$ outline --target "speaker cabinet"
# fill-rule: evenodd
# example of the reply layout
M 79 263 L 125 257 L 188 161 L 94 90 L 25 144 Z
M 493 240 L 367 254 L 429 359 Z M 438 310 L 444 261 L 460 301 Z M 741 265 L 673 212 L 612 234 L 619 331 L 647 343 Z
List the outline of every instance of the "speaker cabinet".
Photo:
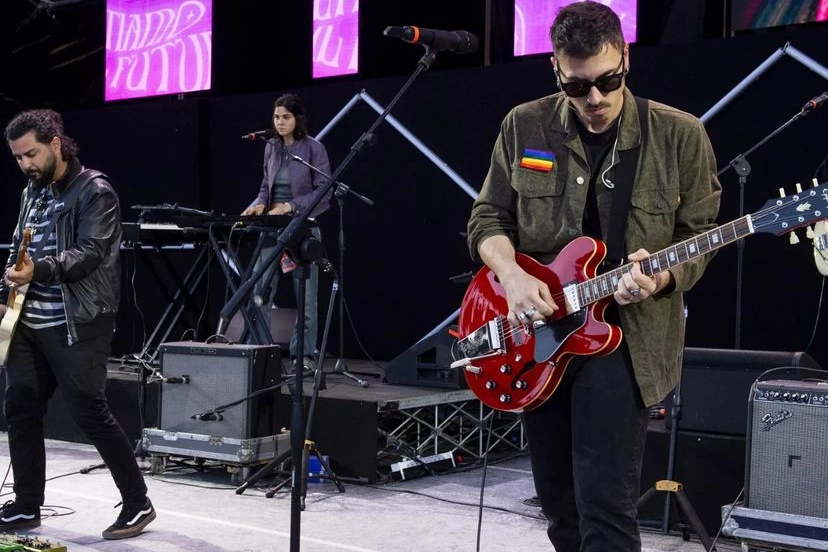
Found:
M 684 349 L 680 390 L 681 394 L 681 416 L 678 429 L 730 435 L 746 436 L 747 414 L 745 403 L 750 393 L 752 384 L 767 370 L 779 368 L 765 379 L 801 379 L 800 367 L 819 369 L 819 365 L 805 352 L 791 352 L 755 350 L 690 348 Z M 672 391 L 666 398 L 666 426 L 671 427 L 670 415 L 674 397 Z
M 824 438 L 828 433 L 828 382 L 770 380 L 756 383 L 752 388 L 749 402 L 750 420 L 746 484 L 746 506 L 753 509 L 823 518 L 828 518 L 828 495 L 825 491 L 825 482 L 828 471 L 828 447 Z
M 279 430 L 274 421 L 275 394 L 279 392 L 278 388 L 248 400 L 251 393 L 274 386 L 280 382 L 280 348 L 274 345 L 218 344 L 207 344 L 195 342 L 173 342 L 161 344 L 160 369 L 165 378 L 185 379 L 186 383 L 163 383 L 161 390 L 160 429 L 172 432 L 180 432 L 243 439 L 279 434 Z M 215 420 L 193 419 L 193 416 L 215 410 L 222 407 Z
M 453 361 L 450 351 L 456 339 L 445 330 L 441 330 L 427 336 L 395 358 L 385 368 L 385 379 L 386 383 L 455 389 L 466 388 L 467 386 L 461 369 L 452 369 L 450 366 Z

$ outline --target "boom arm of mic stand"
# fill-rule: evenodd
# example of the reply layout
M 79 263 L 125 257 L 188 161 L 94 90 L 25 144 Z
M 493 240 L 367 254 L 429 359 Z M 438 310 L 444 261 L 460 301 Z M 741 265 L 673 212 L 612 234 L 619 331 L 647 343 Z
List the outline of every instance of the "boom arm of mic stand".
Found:
M 369 128 L 357 141 L 351 148 L 349 152 L 324 185 L 318 189 L 307 208 L 287 226 L 283 232 L 279 235 L 275 249 L 269 256 L 264 264 L 243 284 L 239 287 L 220 312 L 220 317 L 217 334 L 223 334 L 229 324 L 230 320 L 243 303 L 247 301 L 256 283 L 262 276 L 266 270 L 282 253 L 300 225 L 305 222 L 309 215 L 336 183 L 340 176 L 356 156 L 361 152 L 365 145 L 373 141 L 374 132 L 387 117 L 391 110 L 421 73 L 428 69 L 436 58 L 436 53 L 426 46 L 426 52 L 419 62 L 416 70 Z
M 340 197 L 340 194 L 350 193 L 362 201 L 370 206 L 374 206 L 374 202 L 370 199 L 354 191 L 348 186 L 341 182 L 336 182 L 337 190 L 335 193 L 336 197 Z M 310 169 L 326 178 L 330 179 L 330 176 L 298 155 L 291 155 L 290 157 L 299 162 Z

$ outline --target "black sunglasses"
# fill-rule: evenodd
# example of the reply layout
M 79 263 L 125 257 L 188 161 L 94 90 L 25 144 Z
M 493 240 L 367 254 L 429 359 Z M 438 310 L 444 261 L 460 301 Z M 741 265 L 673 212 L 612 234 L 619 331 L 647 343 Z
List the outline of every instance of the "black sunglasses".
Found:
M 577 80 L 566 82 L 562 82 L 560 73 L 556 65 L 555 69 L 559 88 L 569 97 L 578 98 L 587 96 L 594 85 L 603 95 L 619 89 L 623 81 L 626 71 L 622 69 L 624 61 L 623 55 L 621 61 L 618 67 L 619 71 L 613 74 L 602 76 L 593 81 Z

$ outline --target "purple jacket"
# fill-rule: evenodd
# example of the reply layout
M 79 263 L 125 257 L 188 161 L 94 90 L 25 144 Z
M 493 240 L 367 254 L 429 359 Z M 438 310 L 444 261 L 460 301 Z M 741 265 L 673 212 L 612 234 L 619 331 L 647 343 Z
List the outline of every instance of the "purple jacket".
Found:
M 297 212 L 302 214 L 310 204 L 317 190 L 328 182 L 327 178 L 309 168 L 300 162 L 289 157 L 289 173 L 293 198 L 292 202 Z M 281 165 L 283 142 L 278 138 L 269 139 L 264 151 L 263 176 L 258 196 L 251 205 L 263 204 L 266 212 L 270 205 L 270 187 Z M 306 136 L 287 147 L 288 153 L 300 157 L 324 173 L 330 176 L 331 170 L 328 155 L 325 146 L 311 136 Z M 315 217 L 326 211 L 329 207 L 332 187 L 320 201 L 309 217 Z

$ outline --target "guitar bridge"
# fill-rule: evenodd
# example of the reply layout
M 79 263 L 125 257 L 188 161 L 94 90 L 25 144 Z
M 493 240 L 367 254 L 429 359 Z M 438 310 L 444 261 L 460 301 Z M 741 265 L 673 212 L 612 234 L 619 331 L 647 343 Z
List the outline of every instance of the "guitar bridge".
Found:
M 464 338 L 457 342 L 453 352 L 456 361 L 452 363 L 451 368 L 464 367 L 470 364 L 473 360 L 502 354 L 504 341 L 502 316 L 488 322 Z

